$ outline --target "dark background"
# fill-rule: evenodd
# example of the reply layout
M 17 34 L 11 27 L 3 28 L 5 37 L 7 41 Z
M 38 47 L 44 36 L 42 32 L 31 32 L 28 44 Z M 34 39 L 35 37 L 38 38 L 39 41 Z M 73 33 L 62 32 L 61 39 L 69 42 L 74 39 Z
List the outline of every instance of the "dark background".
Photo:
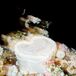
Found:
M 56 4 L 52 5 L 51 1 L 50 3 L 48 2 L 50 4 L 45 3 L 44 5 L 44 2 L 40 4 L 34 3 L 35 4 L 31 4 L 31 3 L 27 5 L 27 8 L 26 6 L 27 2 L 25 3 L 23 2 L 22 4 L 18 3 L 17 3 L 15 7 L 10 5 L 7 7 L 6 6 L 2 8 L 2 15 L 1 13 L 2 17 L 0 27 L 0 34 L 4 33 L 5 34 L 9 32 L 18 29 L 16 28 L 20 28 L 19 19 L 19 17 L 23 16 L 22 14 L 24 9 L 26 9 L 26 11 L 24 17 L 29 14 L 32 15 L 36 16 L 44 20 L 47 20 L 52 22 L 49 27 L 48 29 L 50 37 L 54 40 L 57 41 L 64 43 L 70 47 L 72 47 L 76 49 L 76 36 L 75 38 L 76 34 L 76 26 L 75 28 L 76 24 L 76 19 L 75 12 L 76 14 L 74 6 L 70 4 L 69 5 L 65 4 L 63 4 L 63 5 L 59 3 L 60 4 Z M 33 6 L 35 7 L 32 7 Z

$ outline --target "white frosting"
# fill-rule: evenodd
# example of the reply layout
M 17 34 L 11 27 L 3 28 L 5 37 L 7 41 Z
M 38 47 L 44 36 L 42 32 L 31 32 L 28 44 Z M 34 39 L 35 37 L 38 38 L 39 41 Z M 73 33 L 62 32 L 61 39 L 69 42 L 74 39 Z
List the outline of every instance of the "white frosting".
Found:
M 17 59 L 19 63 L 20 69 L 22 73 L 29 72 L 29 73 L 33 73 L 37 72 L 38 73 L 42 73 L 46 72 L 46 66 L 44 65 L 44 61 L 50 56 L 51 56 L 56 49 L 56 43 L 52 40 L 51 39 L 44 36 L 35 36 L 31 37 L 29 41 L 22 41 L 18 42 L 15 46 L 15 52 Z

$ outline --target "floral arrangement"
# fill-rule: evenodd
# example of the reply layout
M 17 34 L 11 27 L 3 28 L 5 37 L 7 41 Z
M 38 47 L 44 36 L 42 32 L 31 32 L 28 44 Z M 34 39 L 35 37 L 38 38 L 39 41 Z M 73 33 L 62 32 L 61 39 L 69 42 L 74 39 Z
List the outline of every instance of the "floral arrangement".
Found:
M 19 31 L 12 32 L 6 35 L 2 34 L 1 36 L 4 43 L 4 45 L 0 45 L 0 76 L 76 76 L 76 50 L 72 48 L 72 49 L 69 48 L 64 44 L 58 42 L 54 42 L 56 43 L 56 49 L 51 56 L 50 58 L 50 55 L 48 59 L 45 59 L 47 60 L 43 63 L 46 65 L 46 72 L 42 73 L 31 73 L 31 74 L 28 72 L 27 72 L 24 74 L 23 75 L 20 71 L 19 63 L 16 57 L 16 54 L 14 52 L 14 47 L 16 44 L 18 42 L 22 40 L 26 40 L 25 41 L 27 40 L 27 36 L 30 40 L 31 36 L 34 36 L 41 35 L 46 37 L 49 38 L 48 31 L 45 29 L 48 28 L 49 24 L 48 21 L 44 21 L 36 17 L 29 15 L 25 18 L 21 17 L 20 19 L 22 24 L 23 24 L 24 28 L 21 30 L 17 30 Z

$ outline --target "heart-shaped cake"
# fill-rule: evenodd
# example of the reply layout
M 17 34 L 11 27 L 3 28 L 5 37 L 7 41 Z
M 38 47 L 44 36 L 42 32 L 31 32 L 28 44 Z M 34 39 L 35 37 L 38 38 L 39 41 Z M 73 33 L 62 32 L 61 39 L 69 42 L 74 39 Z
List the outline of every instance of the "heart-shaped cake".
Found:
M 52 56 L 52 53 L 54 53 L 56 49 L 56 43 L 52 40 L 51 39 L 44 36 L 40 36 L 42 35 L 38 36 L 40 35 L 31 37 L 29 41 L 23 40 L 24 41 L 19 41 L 15 46 L 15 53 L 17 57 L 17 59 L 20 65 L 19 65 L 21 69 L 21 71 L 25 73 L 25 71 L 29 71 L 29 73 L 33 73 L 37 72 L 38 73 L 42 73 L 46 72 L 46 68 L 44 64 L 42 63 L 44 62 L 50 57 L 48 56 Z

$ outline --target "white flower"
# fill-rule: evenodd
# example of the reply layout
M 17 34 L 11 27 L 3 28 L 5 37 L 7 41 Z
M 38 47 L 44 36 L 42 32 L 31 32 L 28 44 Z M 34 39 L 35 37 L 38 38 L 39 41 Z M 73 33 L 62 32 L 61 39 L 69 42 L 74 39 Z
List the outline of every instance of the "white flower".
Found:
M 20 72 L 18 72 L 17 76 L 22 76 L 24 75 Z
M 58 51 L 56 55 L 56 57 L 60 58 L 58 59 L 63 59 L 65 56 L 65 52 L 63 51 Z
M 14 65 L 11 66 L 10 65 L 8 71 L 7 76 L 17 76 L 18 70 L 16 66 Z
M 39 24 L 41 20 L 39 18 L 29 15 L 28 17 L 30 21 L 34 23 L 35 25 L 35 23 Z
M 0 45 L 0 57 L 3 53 L 3 49 Z
M 64 72 L 62 71 L 60 67 L 56 67 L 54 71 L 53 73 L 52 71 L 52 76 L 64 76 Z

